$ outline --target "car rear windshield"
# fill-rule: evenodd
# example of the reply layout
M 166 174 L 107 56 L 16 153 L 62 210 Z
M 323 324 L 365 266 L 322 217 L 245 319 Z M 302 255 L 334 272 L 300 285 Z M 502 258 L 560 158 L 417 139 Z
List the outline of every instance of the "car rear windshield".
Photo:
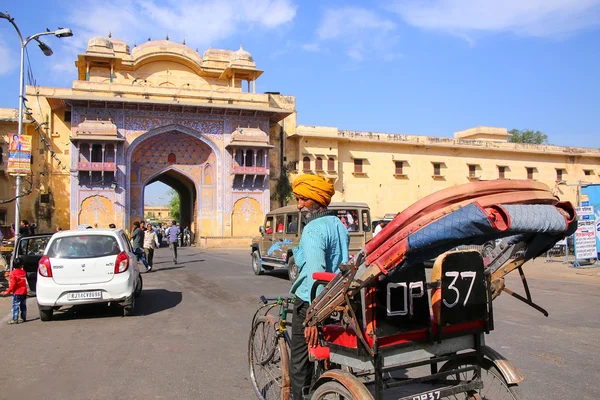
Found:
M 53 241 L 50 246 L 47 253 L 48 257 L 53 258 L 73 259 L 82 258 L 95 258 L 120 254 L 120 248 L 117 240 L 114 236 L 92 235 L 88 236 L 72 236 L 60 238 Z

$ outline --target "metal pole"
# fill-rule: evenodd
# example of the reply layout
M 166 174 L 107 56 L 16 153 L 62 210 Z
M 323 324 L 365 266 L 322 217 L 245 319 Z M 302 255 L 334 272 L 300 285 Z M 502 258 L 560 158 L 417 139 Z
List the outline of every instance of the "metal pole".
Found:
M 19 93 L 18 129 L 18 135 L 22 136 L 23 114 L 23 106 L 24 98 L 23 94 L 24 78 L 24 59 L 25 45 L 21 40 L 20 66 Z M 17 174 L 16 179 L 16 184 L 15 215 L 15 247 L 19 238 L 20 218 L 20 202 L 21 180 L 21 176 Z

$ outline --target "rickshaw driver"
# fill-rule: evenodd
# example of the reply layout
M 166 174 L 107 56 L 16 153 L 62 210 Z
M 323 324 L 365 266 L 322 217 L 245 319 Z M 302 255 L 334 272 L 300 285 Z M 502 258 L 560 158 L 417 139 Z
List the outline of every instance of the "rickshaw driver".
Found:
M 349 236 L 347 229 L 338 218 L 335 211 L 328 211 L 327 208 L 335 191 L 333 185 L 323 178 L 315 175 L 304 174 L 295 179 L 292 186 L 293 192 L 296 197 L 298 209 L 307 212 L 306 219 L 307 223 L 303 230 L 299 245 L 293 249 L 294 260 L 299 270 L 298 277 L 293 284 L 290 292 L 295 295 L 294 307 L 292 323 L 292 335 L 290 369 L 291 391 L 294 400 L 302 400 L 302 388 L 310 385 L 313 372 L 313 364 L 309 361 L 308 347 L 315 347 L 318 343 L 318 331 L 316 327 L 305 328 L 303 324 L 306 317 L 306 312 L 310 302 L 310 292 L 315 281 L 312 277 L 313 272 L 338 272 L 340 264 L 348 261 Z

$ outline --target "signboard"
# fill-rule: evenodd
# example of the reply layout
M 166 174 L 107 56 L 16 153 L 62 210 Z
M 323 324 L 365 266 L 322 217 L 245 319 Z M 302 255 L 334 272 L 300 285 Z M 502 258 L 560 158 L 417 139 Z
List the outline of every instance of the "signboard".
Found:
M 594 218 L 584 218 L 587 216 L 594 216 L 594 211 L 592 206 L 586 206 L 584 207 L 577 207 L 578 219 L 578 225 L 577 230 L 575 233 L 575 255 L 576 259 L 588 259 L 597 257 L 596 234 L 595 228 L 596 224 Z
M 586 196 L 585 197 L 587 205 L 592 206 L 594 210 L 594 216 L 590 218 L 593 222 L 595 219 L 595 224 L 594 229 L 596 237 L 596 242 L 597 250 L 600 249 L 600 185 L 597 184 L 582 186 L 582 197 Z
M 31 173 L 31 159 L 32 137 L 28 135 L 9 134 L 9 142 L 8 167 L 7 172 L 14 175 L 27 174 Z

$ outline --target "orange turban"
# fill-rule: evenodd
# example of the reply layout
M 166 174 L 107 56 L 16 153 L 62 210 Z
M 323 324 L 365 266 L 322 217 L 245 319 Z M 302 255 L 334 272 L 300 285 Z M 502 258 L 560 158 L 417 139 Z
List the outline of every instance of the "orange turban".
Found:
M 335 194 L 335 190 L 332 184 L 328 182 L 325 178 L 315 175 L 305 174 L 297 177 L 292 184 L 293 193 L 304 198 L 311 199 L 324 206 L 328 206 L 330 204 L 332 196 Z

